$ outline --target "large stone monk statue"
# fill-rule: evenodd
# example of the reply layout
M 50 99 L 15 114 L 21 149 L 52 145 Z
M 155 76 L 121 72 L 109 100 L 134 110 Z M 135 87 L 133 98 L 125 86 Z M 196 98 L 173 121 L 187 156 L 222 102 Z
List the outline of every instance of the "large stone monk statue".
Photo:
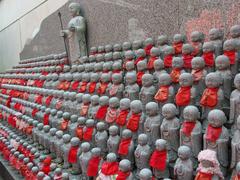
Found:
M 87 55 L 86 35 L 86 23 L 84 17 L 80 16 L 80 4 L 78 3 L 70 3 L 69 8 L 69 10 L 72 16 L 72 18 L 69 22 L 68 25 L 68 29 L 64 30 L 61 31 L 61 36 L 65 37 L 67 40 L 68 47 L 69 51 L 69 59 L 71 64 L 79 59 L 79 58 Z

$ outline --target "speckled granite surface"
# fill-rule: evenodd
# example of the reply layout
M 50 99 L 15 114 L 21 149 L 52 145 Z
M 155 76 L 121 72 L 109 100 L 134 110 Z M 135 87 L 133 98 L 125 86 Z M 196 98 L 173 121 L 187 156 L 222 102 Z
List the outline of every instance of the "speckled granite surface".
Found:
M 240 0 L 74 0 L 80 2 L 83 10 L 83 15 L 87 18 L 88 34 L 88 46 L 103 45 L 110 43 L 120 43 L 125 41 L 148 37 L 156 37 L 161 34 L 166 34 L 172 37 L 173 33 L 186 33 L 187 35 L 194 30 L 198 30 L 207 33 L 210 28 L 215 27 L 223 28 L 227 37 L 229 28 L 233 25 L 240 22 Z M 59 37 L 60 23 L 56 12 L 43 21 L 39 34 L 33 39 L 29 45 L 25 46 L 21 54 L 21 59 L 54 53 L 58 53 L 64 51 L 64 47 L 63 40 Z M 70 18 L 67 8 L 69 4 L 65 4 L 61 9 L 64 26 L 66 27 L 67 23 Z

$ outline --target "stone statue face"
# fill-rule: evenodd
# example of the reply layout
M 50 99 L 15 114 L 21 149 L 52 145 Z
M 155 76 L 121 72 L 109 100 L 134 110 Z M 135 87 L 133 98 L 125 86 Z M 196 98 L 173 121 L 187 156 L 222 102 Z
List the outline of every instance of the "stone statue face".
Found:
M 207 160 L 202 160 L 201 163 L 204 168 L 207 168 L 214 167 L 213 163 L 211 161 Z
M 206 76 L 205 83 L 208 88 L 214 88 L 219 87 L 220 83 L 221 83 L 221 79 L 220 75 L 219 75 L 216 73 L 210 73 Z
M 95 95 L 91 96 L 91 104 L 94 105 L 98 105 L 99 103 L 99 96 Z
M 215 60 L 215 65 L 217 70 L 224 70 L 228 68 L 230 68 L 230 63 L 228 57 L 224 55 L 222 55 L 218 56 Z
M 115 162 L 117 159 L 116 155 L 113 153 L 109 153 L 107 156 L 107 161 L 110 162 Z
M 228 40 L 226 40 L 223 45 L 223 50 L 232 51 L 230 50 L 235 50 L 236 45 L 234 40 L 232 39 Z
M 158 59 L 154 61 L 154 70 L 157 71 L 164 69 L 164 62 L 160 59 Z
M 178 157 L 183 160 L 186 160 L 190 158 L 191 154 L 191 149 L 187 146 L 180 146 L 178 150 Z
M 120 100 L 120 109 L 122 110 L 126 110 L 130 108 L 130 100 L 128 98 L 124 98 Z
M 102 96 L 101 98 L 100 96 L 99 103 L 101 106 L 108 105 L 109 101 L 109 98 L 106 96 Z
M 136 56 L 139 57 L 145 57 L 146 55 L 145 51 L 143 50 L 145 49 L 138 49 L 136 52 Z
M 142 83 L 144 87 L 148 87 L 152 85 L 153 85 L 153 76 L 150 74 L 144 74 L 142 77 Z
M 132 71 L 135 67 L 134 62 L 127 62 L 126 65 L 126 70 L 128 71 Z
M 174 54 L 174 48 L 172 46 L 168 46 L 164 48 L 164 53 L 165 55 L 169 55 Z
M 109 106 L 112 108 L 118 108 L 119 104 L 119 99 L 115 97 L 113 97 L 109 99 Z
M 142 112 L 142 104 L 140 100 L 135 100 L 130 103 L 130 108 L 132 112 L 137 114 L 138 113 Z
M 142 146 L 146 145 L 148 142 L 148 138 L 146 134 L 140 134 L 138 137 L 138 144 Z
M 162 107 L 162 113 L 163 117 L 167 119 L 171 119 L 175 117 L 176 116 L 176 112 L 177 110 L 175 105 L 170 103 L 166 104 Z
M 146 104 L 146 114 L 149 116 L 153 116 L 158 114 L 158 104 L 154 102 L 150 102 Z
M 120 84 L 122 81 L 122 75 L 120 74 L 113 74 L 112 76 L 112 80 L 113 84 Z
M 168 37 L 165 35 L 160 35 L 162 36 L 158 36 L 157 41 L 157 45 L 159 46 L 163 45 L 168 44 Z
M 196 42 L 201 40 L 201 33 L 197 31 L 195 31 L 191 33 L 191 41 Z
M 90 144 L 87 142 L 85 142 L 81 144 L 81 148 L 83 152 L 88 152 L 90 149 Z
M 181 87 L 183 87 L 192 86 L 193 82 L 193 79 L 191 74 L 189 73 L 184 73 L 180 75 L 179 79 L 179 83 Z
M 205 66 L 205 62 L 203 58 L 201 57 L 196 57 L 192 59 L 191 66 L 192 64 L 192 69 L 203 69 Z
M 123 172 L 127 172 L 131 170 L 131 162 L 128 160 L 126 159 L 124 159 L 120 161 L 119 165 L 119 169 Z
M 155 143 L 156 149 L 156 150 L 161 151 L 166 150 L 167 143 L 166 140 L 162 139 L 158 139 L 158 141 L 157 139 Z
M 238 38 L 240 35 L 240 26 L 239 25 L 235 25 L 231 27 L 230 30 L 230 36 L 233 38 Z
M 150 169 L 145 168 L 141 170 L 139 174 L 139 176 L 140 180 L 151 180 L 152 178 L 152 173 Z
M 160 55 L 160 49 L 155 47 L 153 47 L 150 51 L 150 55 L 154 57 L 156 57 Z
M 209 31 L 209 36 L 210 40 L 217 40 L 219 38 L 220 34 L 221 33 L 219 29 L 214 28 Z
M 182 48 L 182 53 L 185 54 L 189 54 L 193 52 L 193 48 L 191 44 L 184 44 Z
M 109 129 L 109 134 L 112 136 L 116 136 L 118 133 L 118 127 L 114 125 L 112 126 L 110 126 Z
M 172 67 L 175 68 L 182 68 L 184 63 L 182 58 L 180 57 L 174 57 L 172 61 Z
M 240 90 L 240 73 L 236 75 L 234 79 L 234 84 L 237 89 Z
M 160 86 L 164 86 L 172 84 L 171 83 L 171 78 L 169 74 L 168 73 L 164 73 L 160 75 L 159 78 L 159 82 Z
M 215 110 L 211 110 L 208 115 L 208 121 L 211 126 L 216 127 L 220 127 L 222 126 L 225 121 L 226 123 L 226 117 L 223 111 L 216 109 Z
M 135 73 L 130 73 L 132 74 L 127 74 L 126 76 L 126 80 L 127 84 L 132 84 L 136 83 L 136 77 Z
M 137 70 L 139 71 L 143 71 L 147 69 L 147 63 L 145 61 L 141 61 L 137 63 Z
M 200 114 L 198 108 L 197 108 L 194 106 L 188 106 L 184 108 L 183 114 L 184 120 L 189 122 L 190 120 L 190 122 L 195 121 L 199 118 Z
M 183 35 L 179 34 L 175 34 L 173 38 L 173 42 L 176 43 L 183 42 Z

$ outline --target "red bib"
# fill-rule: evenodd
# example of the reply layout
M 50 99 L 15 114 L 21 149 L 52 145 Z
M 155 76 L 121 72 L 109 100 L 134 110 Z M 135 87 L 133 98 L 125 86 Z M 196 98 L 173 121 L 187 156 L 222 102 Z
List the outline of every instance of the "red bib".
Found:
M 45 103 L 48 107 L 49 106 L 53 98 L 53 96 L 48 96 L 45 101 Z
M 177 42 L 179 43 L 173 43 L 174 51 L 175 49 L 175 54 L 181 54 L 182 53 L 182 49 L 183 43 L 181 42 Z
M 100 106 L 95 116 L 96 119 L 100 120 L 104 120 L 107 112 L 108 106 L 109 105 L 104 105 L 106 106 Z
M 224 55 L 226 55 L 229 59 L 231 65 L 235 64 L 236 55 L 236 51 L 234 50 L 230 50 L 232 51 L 224 51 Z
M 64 81 L 62 86 L 62 90 L 66 91 L 69 90 L 71 84 L 72 83 L 68 81 Z
M 191 88 L 190 86 L 188 87 L 180 87 L 176 95 L 176 104 L 179 106 L 186 106 L 190 104 L 191 98 Z
M 201 80 L 203 75 L 203 69 L 197 69 L 199 70 L 194 69 L 193 68 L 191 73 L 194 79 L 194 82 L 197 82 Z
M 80 86 L 79 93 L 84 93 L 86 91 L 88 82 L 82 82 Z
M 154 98 L 155 100 L 160 102 L 164 102 L 168 99 L 169 91 L 169 86 L 161 86 L 158 91 L 155 95 Z
M 102 173 L 107 176 L 113 175 L 117 173 L 118 171 L 118 162 L 104 162 L 102 165 L 101 169 L 101 173 Z
M 78 126 L 75 131 L 76 137 L 77 137 L 81 140 L 83 140 L 83 133 L 84 135 L 83 131 L 83 127 Z
M 71 163 L 76 163 L 77 161 L 77 155 L 79 147 L 77 146 L 71 146 L 71 147 L 68 154 L 68 162 Z
M 134 132 L 136 132 L 138 130 L 140 118 L 141 117 L 141 113 L 136 114 L 132 113 L 132 114 L 128 120 L 127 124 L 127 128 Z
M 145 73 L 146 72 L 138 71 L 137 74 L 137 84 L 141 86 L 142 84 L 142 77 Z
M 196 176 L 194 180 L 212 180 L 213 175 L 214 174 L 201 172 L 199 171 Z
M 153 70 L 154 68 L 154 63 L 158 58 L 159 57 L 151 56 L 148 61 L 148 62 L 147 66 L 148 70 Z
M 196 124 L 196 122 L 190 122 L 184 121 L 182 127 L 182 131 L 184 135 L 188 137 L 191 136 L 191 133 L 194 128 Z
M 116 180 L 125 180 L 129 177 L 130 173 L 131 172 L 124 172 L 120 170 L 119 170 L 117 174 L 117 176 Z
M 105 120 L 107 123 L 112 123 L 116 121 L 118 113 L 118 110 L 113 108 L 108 108 L 108 109 Z
M 74 81 L 71 85 L 71 90 L 76 91 L 78 89 L 80 82 L 81 81 Z
M 123 155 L 127 155 L 128 153 L 129 147 L 132 140 L 133 139 L 129 138 L 127 139 L 121 139 L 119 146 L 118 153 L 118 154 Z
M 124 126 L 126 124 L 126 120 L 129 112 L 129 110 L 121 110 L 116 120 L 116 124 L 120 126 Z
M 43 95 L 37 95 L 35 99 L 35 103 L 40 104 L 42 104 L 42 101 Z
M 63 119 L 62 123 L 61 121 L 60 129 L 63 131 L 67 130 L 68 126 L 69 120 L 65 119 Z
M 154 45 L 150 44 L 146 46 L 145 45 L 144 49 L 147 56 L 151 55 L 150 54 L 150 52 L 153 46 Z
M 151 156 L 149 163 L 151 167 L 160 171 L 164 171 L 166 168 L 167 155 L 167 151 L 166 150 L 162 151 L 155 150 Z
M 206 89 L 205 89 L 201 98 L 200 103 L 201 106 L 212 108 L 216 106 L 218 102 L 218 90 L 220 89 L 216 88 L 208 88 Z
M 135 67 L 138 63 L 139 62 L 143 61 L 145 58 L 143 57 L 139 57 L 135 60 L 134 65 L 135 63 Z
M 193 56 L 197 56 L 199 53 L 199 47 L 200 43 L 198 42 L 192 42 L 191 45 L 193 46 L 194 50 L 192 53 Z
M 181 74 L 181 69 L 176 68 L 172 69 L 172 70 L 170 74 L 171 78 L 173 83 L 178 83 L 179 82 L 179 78 Z
M 43 121 L 44 126 L 45 125 L 49 125 L 49 118 L 50 114 L 44 114 Z
M 206 132 L 206 140 L 210 141 L 211 142 L 216 142 L 220 136 L 222 131 L 222 127 L 217 128 L 215 127 L 210 126 L 212 125 L 208 125 Z
M 98 86 L 97 92 L 100 96 L 101 95 L 105 94 L 108 86 L 108 83 L 105 83 L 101 82 L 99 88 Z
M 87 127 L 86 131 L 84 132 L 83 139 L 86 141 L 91 141 L 92 140 L 92 136 L 94 128 L 95 127 Z
M 212 52 L 205 52 L 205 54 L 204 52 L 202 56 L 205 62 L 205 66 L 213 67 L 214 65 L 214 61 L 215 63 L 214 58 L 214 53 Z
M 173 56 L 171 55 L 166 55 L 164 58 L 164 66 L 167 68 L 171 68 L 172 66 L 172 62 Z
M 91 94 L 95 92 L 96 84 L 98 83 L 94 82 L 90 82 L 88 90 L 89 93 Z
M 98 172 L 99 165 L 101 158 L 97 156 L 98 157 L 94 157 L 94 155 L 89 161 L 87 170 L 87 174 L 89 177 L 93 177 L 97 176 Z
M 193 68 L 192 67 L 191 64 L 192 58 L 193 60 L 193 55 L 189 54 L 183 54 L 182 56 L 184 63 L 184 68 L 189 69 Z

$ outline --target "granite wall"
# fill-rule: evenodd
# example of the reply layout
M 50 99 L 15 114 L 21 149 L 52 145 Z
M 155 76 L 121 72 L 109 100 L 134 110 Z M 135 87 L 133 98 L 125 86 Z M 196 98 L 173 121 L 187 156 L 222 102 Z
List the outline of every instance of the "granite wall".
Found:
M 88 35 L 88 47 L 108 44 L 121 43 L 125 41 L 132 41 L 135 39 L 150 37 L 156 37 L 161 34 L 168 34 L 171 38 L 174 33 L 184 33 L 188 36 L 194 30 L 203 31 L 206 35 L 212 27 L 223 28 L 226 37 L 228 36 L 229 27 L 240 22 L 240 0 L 74 0 L 81 3 L 83 16 L 87 19 Z M 40 31 L 36 37 L 32 40 L 30 44 L 26 45 L 21 53 L 21 59 L 65 51 L 64 50 L 63 38 L 59 37 L 60 23 L 56 12 L 55 12 L 43 21 L 41 27 Z M 70 17 L 71 18 L 68 12 L 68 3 L 58 10 L 61 10 L 64 26 L 65 28 Z

